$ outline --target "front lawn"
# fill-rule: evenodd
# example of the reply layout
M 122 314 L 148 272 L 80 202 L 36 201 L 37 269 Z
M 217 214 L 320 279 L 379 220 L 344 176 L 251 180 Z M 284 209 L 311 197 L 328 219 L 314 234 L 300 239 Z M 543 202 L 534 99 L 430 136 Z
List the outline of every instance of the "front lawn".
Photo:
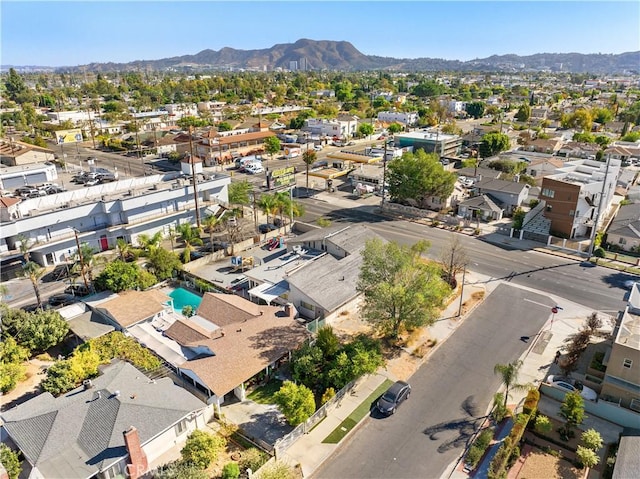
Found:
M 261 404 L 275 404 L 275 401 L 273 399 L 273 395 L 279 390 L 282 385 L 283 381 L 276 379 L 272 379 L 264 385 L 257 388 L 252 392 L 248 395 L 248 399 Z

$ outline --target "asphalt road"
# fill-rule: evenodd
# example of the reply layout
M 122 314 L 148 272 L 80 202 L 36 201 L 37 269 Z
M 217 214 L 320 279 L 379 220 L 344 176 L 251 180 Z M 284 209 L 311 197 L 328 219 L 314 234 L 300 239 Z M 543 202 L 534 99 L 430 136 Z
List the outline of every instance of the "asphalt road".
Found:
M 549 317 L 549 308 L 554 305 L 550 298 L 502 283 L 472 314 L 411 378 L 412 394 L 393 416 L 380 419 L 375 412 L 365 419 L 357 432 L 311 477 L 332 479 L 337 478 L 439 478 L 449 464 L 455 461 L 481 422 L 501 381 L 492 371 L 496 363 L 506 364 L 520 357 L 530 345 L 520 340 L 523 335 L 534 337 Z
M 630 275 L 606 268 L 592 265 L 586 266 L 576 261 L 533 251 L 515 250 L 485 242 L 475 237 L 459 235 L 460 239 L 466 248 L 470 262 L 469 269 L 496 279 L 500 279 L 548 293 L 612 315 L 624 308 L 624 296 L 626 291 L 623 285 L 624 279 L 631 279 Z M 427 240 L 432 244 L 427 256 L 435 259 L 439 258 L 442 250 L 446 247 L 455 233 L 410 222 L 395 220 L 373 214 L 362 208 L 339 208 L 326 202 L 310 198 L 300 199 L 304 206 L 306 213 L 301 220 L 311 222 L 320 217 L 328 218 L 334 222 L 355 223 L 363 223 L 386 239 L 403 244 L 412 244 L 421 239 Z

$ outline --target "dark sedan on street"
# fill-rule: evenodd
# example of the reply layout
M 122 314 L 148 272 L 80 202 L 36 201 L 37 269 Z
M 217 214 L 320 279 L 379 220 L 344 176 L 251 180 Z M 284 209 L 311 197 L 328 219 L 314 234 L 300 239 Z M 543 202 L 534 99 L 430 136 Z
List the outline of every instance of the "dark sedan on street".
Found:
M 411 387 L 407 382 L 401 381 L 397 381 L 381 396 L 376 405 L 379 412 L 387 416 L 395 413 L 399 405 L 407 399 L 408 399 L 411 391 Z

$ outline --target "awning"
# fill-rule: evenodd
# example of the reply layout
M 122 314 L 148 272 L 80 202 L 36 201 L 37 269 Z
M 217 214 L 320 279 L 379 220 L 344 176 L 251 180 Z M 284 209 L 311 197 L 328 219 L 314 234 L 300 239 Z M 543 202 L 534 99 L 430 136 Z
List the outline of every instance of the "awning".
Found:
M 283 280 L 274 285 L 274 284 L 267 282 L 261 284 L 255 287 L 248 291 L 249 295 L 255 296 L 263 300 L 269 304 L 275 299 L 288 292 L 289 288 L 288 281 Z
M 326 158 L 336 159 L 358 163 L 365 163 L 365 164 L 381 162 L 383 158 L 382 156 L 370 156 L 363 153 L 359 153 L 347 151 L 340 151 L 338 152 L 333 152 L 328 154 Z
M 344 169 L 340 170 L 333 168 L 325 168 L 320 170 L 314 171 L 310 171 L 307 176 L 313 177 L 317 177 L 327 179 L 333 179 L 338 177 L 347 175 L 352 169 Z

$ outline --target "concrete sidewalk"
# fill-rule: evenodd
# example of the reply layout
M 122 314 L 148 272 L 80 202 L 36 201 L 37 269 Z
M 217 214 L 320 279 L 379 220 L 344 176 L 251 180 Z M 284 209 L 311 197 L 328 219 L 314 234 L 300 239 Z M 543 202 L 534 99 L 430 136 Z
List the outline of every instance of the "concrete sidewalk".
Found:
M 304 477 L 308 477 L 327 459 L 338 449 L 339 444 L 326 444 L 322 442 L 333 431 L 388 378 L 382 374 L 371 374 L 361 380 L 350 394 L 346 394 L 337 406 L 312 430 L 298 439 L 280 458 L 292 464 L 300 464 Z M 362 421 L 346 434 L 344 440 L 354 433 L 362 422 Z

